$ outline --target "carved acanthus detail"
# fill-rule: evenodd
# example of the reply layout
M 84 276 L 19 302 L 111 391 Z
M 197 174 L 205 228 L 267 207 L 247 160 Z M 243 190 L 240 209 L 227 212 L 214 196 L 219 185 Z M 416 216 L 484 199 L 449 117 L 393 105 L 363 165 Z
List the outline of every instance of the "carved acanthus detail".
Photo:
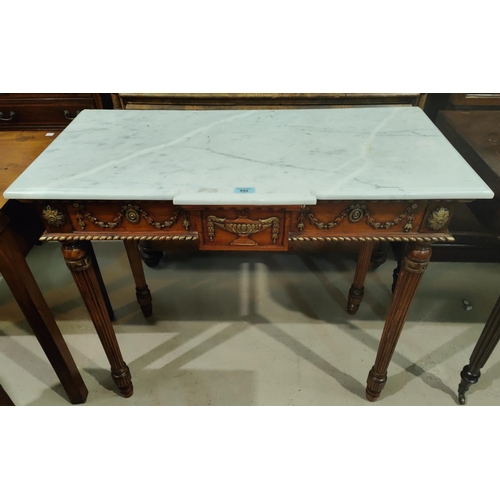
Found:
M 47 221 L 47 224 L 51 226 L 58 227 L 64 225 L 65 221 L 65 216 L 59 210 L 55 209 L 48 205 L 43 209 L 42 214 L 43 218 Z
M 450 213 L 448 209 L 444 207 L 439 208 L 434 210 L 427 220 L 427 225 L 431 230 L 436 231 L 443 228 L 446 225 L 450 218 Z

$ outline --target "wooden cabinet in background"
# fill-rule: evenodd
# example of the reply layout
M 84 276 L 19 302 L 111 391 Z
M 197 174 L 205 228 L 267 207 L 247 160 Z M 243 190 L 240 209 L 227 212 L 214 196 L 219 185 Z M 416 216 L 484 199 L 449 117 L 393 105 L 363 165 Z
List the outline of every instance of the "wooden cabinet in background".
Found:
M 385 105 L 417 105 L 423 108 L 427 94 L 412 93 L 272 93 L 116 93 L 112 95 L 114 109 L 222 109 L 261 109 L 318 108 L 364 106 Z
M 0 93 L 0 131 L 7 130 L 63 130 L 79 112 L 84 109 L 103 108 L 100 94 L 93 93 Z

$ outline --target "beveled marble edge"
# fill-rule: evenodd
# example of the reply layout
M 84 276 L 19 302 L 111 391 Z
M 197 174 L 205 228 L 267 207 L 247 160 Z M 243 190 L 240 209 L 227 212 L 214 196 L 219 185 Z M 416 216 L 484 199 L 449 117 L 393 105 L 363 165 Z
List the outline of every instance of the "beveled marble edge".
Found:
M 177 206 L 218 206 L 222 205 L 241 206 L 259 206 L 316 205 L 320 201 L 378 201 L 382 202 L 405 201 L 470 201 L 478 199 L 490 199 L 494 197 L 494 193 L 490 190 L 463 190 L 456 194 L 448 193 L 445 198 L 441 189 L 429 190 L 424 193 L 415 192 L 411 193 L 396 193 L 392 196 L 379 197 L 374 193 L 350 194 L 345 191 L 336 196 L 318 197 L 311 194 L 287 194 L 277 193 L 271 197 L 266 197 L 255 194 L 247 194 L 241 195 L 237 194 L 224 196 L 207 194 L 192 196 L 188 194 L 151 196 L 151 194 L 135 191 L 132 197 L 130 192 L 125 193 L 115 190 L 111 193 L 101 194 L 97 192 L 90 196 L 88 192 L 80 193 L 76 192 L 72 193 L 65 189 L 58 192 L 47 193 L 42 190 L 35 190 L 28 192 L 11 189 L 8 194 L 11 199 L 27 200 L 40 202 L 61 201 L 69 202 L 74 201 L 124 201 L 131 202 L 160 201 L 171 202 Z

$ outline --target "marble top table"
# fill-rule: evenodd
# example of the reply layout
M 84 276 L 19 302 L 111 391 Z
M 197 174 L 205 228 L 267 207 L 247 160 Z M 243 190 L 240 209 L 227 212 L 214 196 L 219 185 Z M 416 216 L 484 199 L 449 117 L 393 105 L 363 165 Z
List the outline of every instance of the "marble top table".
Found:
M 361 245 L 355 276 L 348 296 L 347 311 L 353 315 L 361 302 L 372 249 L 381 241 L 407 242 L 391 304 L 388 311 L 375 363 L 367 378 L 367 399 L 375 402 L 386 383 L 388 367 L 419 282 L 429 263 L 433 241 L 454 240 L 447 230 L 456 205 L 465 201 L 493 197 L 492 192 L 419 108 L 412 107 L 381 107 L 314 110 L 180 111 L 84 110 L 6 191 L 6 197 L 35 202 L 46 229 L 45 240 L 62 242 L 63 254 L 88 309 L 109 360 L 113 378 L 123 396 L 130 396 L 133 390 L 130 372 L 122 357 L 109 316 L 109 304 L 92 249 L 91 240 L 123 239 L 136 284 L 137 299 L 145 315 L 152 315 L 151 296 L 144 277 L 137 242 L 160 241 L 198 241 L 200 250 L 259 251 L 286 251 L 290 241 L 359 241 Z
M 465 199 L 492 198 L 492 192 L 449 143 L 419 107 L 379 107 L 317 110 L 186 111 L 84 110 L 6 192 L 7 198 L 28 199 L 172 200 L 175 205 L 210 204 L 280 205 L 315 204 L 319 200 L 372 200 Z

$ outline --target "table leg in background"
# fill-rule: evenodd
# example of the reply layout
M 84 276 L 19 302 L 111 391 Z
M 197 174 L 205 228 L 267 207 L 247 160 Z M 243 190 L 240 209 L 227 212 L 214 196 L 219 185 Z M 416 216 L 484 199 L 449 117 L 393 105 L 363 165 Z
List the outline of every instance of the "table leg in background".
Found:
M 145 317 L 148 317 L 152 315 L 152 299 L 151 294 L 146 282 L 141 258 L 139 250 L 138 242 L 133 240 L 124 240 L 124 244 L 132 271 L 136 287 L 136 295 L 138 302 Z
M 354 280 L 349 292 L 348 299 L 347 312 L 352 315 L 356 313 L 362 300 L 364 293 L 364 285 L 367 273 L 370 266 L 370 261 L 373 251 L 374 245 L 374 241 L 367 241 L 362 244 L 358 257 Z
M 0 406 L 15 406 L 13 402 L 8 395 L 1 385 L 0 386 Z
M 83 403 L 87 400 L 88 391 L 81 376 L 64 339 L 20 249 L 12 231 L 7 225 L 0 229 L 0 272 L 3 276 L 13 295 L 57 375 L 66 392 L 71 403 Z M 6 218 L 0 219 L 0 225 L 5 222 Z
M 465 394 L 471 385 L 476 384 L 481 376 L 480 371 L 484 366 L 500 340 L 500 296 L 492 311 L 469 360 L 469 364 L 464 367 L 460 374 L 461 380 L 458 390 L 458 396 L 460 404 L 466 404 Z

